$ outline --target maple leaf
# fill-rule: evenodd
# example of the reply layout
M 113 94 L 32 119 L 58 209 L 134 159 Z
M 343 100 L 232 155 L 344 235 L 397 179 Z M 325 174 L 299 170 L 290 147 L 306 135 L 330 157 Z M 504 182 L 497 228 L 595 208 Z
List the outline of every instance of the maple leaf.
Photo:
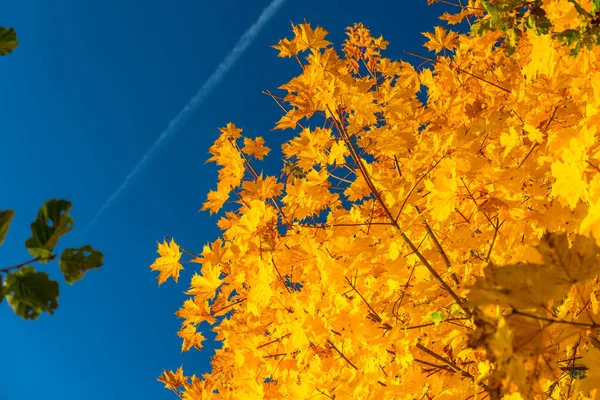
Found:
M 165 384 L 165 388 L 176 391 L 180 387 L 185 385 L 188 379 L 188 378 L 183 375 L 183 369 L 181 365 L 176 372 L 164 370 L 162 375 L 157 380 Z
M 456 173 L 453 161 L 452 162 L 444 163 L 445 170 L 437 175 L 433 181 L 429 180 L 425 181 L 425 186 L 431 193 L 428 197 L 426 205 L 432 209 L 432 217 L 440 222 L 444 220 L 454 211 L 457 192 Z
M 309 48 L 315 50 L 326 47 L 332 43 L 324 39 L 328 33 L 324 28 L 318 27 L 313 30 L 309 24 L 305 23 L 293 27 L 295 33 L 298 41 L 298 47 L 301 51 Z
M 168 244 L 166 240 L 162 243 L 158 243 L 158 249 L 157 251 L 160 256 L 153 263 L 150 267 L 153 271 L 159 271 L 158 280 L 159 286 L 165 282 L 169 277 L 173 278 L 177 283 L 180 271 L 183 270 L 183 266 L 180 264 L 180 260 L 182 253 L 174 240 L 171 240 Z
M 448 31 L 441 27 L 435 26 L 433 34 L 427 32 L 421 33 L 430 40 L 423 45 L 429 50 L 438 53 L 445 49 L 449 50 L 453 50 L 457 45 L 457 34 L 452 31 Z
M 191 324 L 184 324 L 177 335 L 183 339 L 182 346 L 182 352 L 188 351 L 193 347 L 199 350 L 202 350 L 202 342 L 207 339 L 204 338 L 201 332 L 198 332 L 196 326 Z
M 198 295 L 207 298 L 212 298 L 215 292 L 220 286 L 223 281 L 220 279 L 221 269 L 218 265 L 207 264 L 202 266 L 202 275 L 194 274 L 191 281 L 191 288 L 185 293 L 189 295 Z M 195 260 L 191 260 L 194 262 L 199 262 Z
M 597 245 L 600 246 L 600 175 L 597 174 L 590 183 L 589 188 L 589 206 L 587 214 L 581 222 L 579 233 L 583 235 L 595 237 L 597 242 Z
M 253 140 L 248 138 L 244 138 L 244 148 L 242 149 L 245 154 L 251 155 L 260 160 L 262 160 L 270 151 L 269 147 L 264 146 L 265 141 L 262 137 L 258 137 Z
M 177 317 L 185 319 L 184 324 L 192 324 L 197 325 L 202 322 L 205 321 L 212 325 L 215 321 L 215 318 L 211 315 L 210 308 L 207 300 L 204 300 L 198 297 L 195 297 L 194 300 L 189 299 L 184 302 L 183 307 L 176 312 Z
M 285 57 L 291 57 L 295 55 L 300 51 L 298 48 L 296 39 L 291 40 L 284 38 L 279 41 L 277 45 L 273 45 L 272 47 L 279 51 L 278 57 Z

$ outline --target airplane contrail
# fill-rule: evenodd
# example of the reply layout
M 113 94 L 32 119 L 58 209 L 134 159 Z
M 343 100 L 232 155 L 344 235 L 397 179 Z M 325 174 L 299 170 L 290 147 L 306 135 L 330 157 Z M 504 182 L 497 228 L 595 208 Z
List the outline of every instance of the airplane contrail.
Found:
M 281 6 L 286 0 L 273 0 L 262 12 L 259 17 L 249 29 L 243 34 L 234 47 L 198 91 L 179 113 L 170 121 L 166 128 L 128 175 L 127 175 L 122 183 L 104 203 L 85 228 L 83 233 L 86 234 L 99 218 L 112 204 L 142 170 L 148 162 L 169 137 L 173 135 L 185 122 L 207 96 L 220 82 L 229 69 L 234 65 L 255 39 L 261 30 L 277 12 Z

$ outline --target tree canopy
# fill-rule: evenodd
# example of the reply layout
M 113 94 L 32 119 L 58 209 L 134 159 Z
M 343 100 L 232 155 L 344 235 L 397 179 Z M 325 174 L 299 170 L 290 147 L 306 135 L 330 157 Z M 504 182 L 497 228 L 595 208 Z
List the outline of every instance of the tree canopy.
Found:
M 285 112 L 274 128 L 291 137 L 281 148 L 284 158 L 280 177 L 259 172 L 258 163 L 271 152 L 262 137 L 246 137 L 232 122 L 225 126 L 209 152 L 220 169 L 216 186 L 202 208 L 220 215 L 221 236 L 197 254 L 168 239 L 158 247 L 159 257 L 151 268 L 159 272 L 159 283 L 178 278 L 183 254 L 200 265 L 186 292 L 190 297 L 176 314 L 183 320 L 180 333 L 183 351 L 202 347 L 201 323 L 211 324 L 222 346 L 212 358 L 212 372 L 200 376 L 168 370 L 158 379 L 184 399 L 222 398 L 357 399 L 594 399 L 600 388 L 599 294 L 600 254 L 600 94 L 599 43 L 600 1 L 526 0 L 458 1 L 457 13 L 440 16 L 448 24 L 470 24 L 470 32 L 462 33 L 440 26 L 424 34 L 435 56 L 412 54 L 419 64 L 385 58 L 387 42 L 359 23 L 347 28 L 347 38 L 338 52 L 326 38 L 326 30 L 306 23 L 293 25 L 293 36 L 274 45 L 280 56 L 299 64 L 299 74 L 280 87 L 281 93 L 266 92 Z

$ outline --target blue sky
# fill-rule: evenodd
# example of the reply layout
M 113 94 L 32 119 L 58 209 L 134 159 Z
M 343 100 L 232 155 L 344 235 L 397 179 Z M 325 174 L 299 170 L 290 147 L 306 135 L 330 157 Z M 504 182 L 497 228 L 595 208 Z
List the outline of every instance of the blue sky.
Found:
M 216 169 L 206 162 L 209 147 L 227 122 L 233 122 L 251 136 L 261 135 L 271 144 L 290 138 L 291 132 L 271 131 L 281 112 L 261 90 L 274 90 L 300 72 L 294 60 L 278 58 L 270 46 L 291 33 L 290 22 L 307 21 L 330 31 L 329 40 L 341 45 L 345 27 L 360 21 L 391 42 L 386 56 L 419 63 L 401 51 L 408 50 L 425 54 L 423 31 L 431 31 L 447 5 L 426 6 L 426 1 L 287 0 L 250 46 L 181 129 L 172 136 L 84 236 L 83 230 L 110 195 L 116 190 L 169 123 L 189 101 L 270 1 L 262 0 L 189 0 L 140 2 L 132 0 L 21 0 L 3 2 L 0 26 L 15 27 L 21 45 L 9 56 L 0 58 L 0 84 L 1 134 L 0 181 L 3 187 L 0 208 L 17 211 L 0 254 L 1 268 L 29 259 L 23 243 L 30 234 L 29 225 L 43 201 L 56 197 L 72 200 L 75 228 L 61 240 L 59 249 L 90 244 L 105 254 L 105 265 L 70 287 L 61 279 L 56 263 L 39 266 L 61 282 L 60 305 L 54 316 L 43 315 L 37 321 L 23 321 L 4 303 L 0 304 L 1 331 L 0 400 L 26 399 L 176 399 L 155 378 L 165 369 L 175 369 L 182 364 L 187 373 L 207 373 L 210 368 L 211 344 L 202 352 L 180 353 L 181 341 L 176 335 L 180 322 L 174 314 L 186 298 L 184 294 L 196 264 L 187 264 L 178 285 L 171 281 L 158 288 L 155 274 L 148 268 L 156 256 L 156 241 L 172 235 L 179 244 L 196 252 L 218 236 L 217 217 L 199 211 L 209 189 L 216 185 Z M 279 161 L 276 153 L 270 166 Z

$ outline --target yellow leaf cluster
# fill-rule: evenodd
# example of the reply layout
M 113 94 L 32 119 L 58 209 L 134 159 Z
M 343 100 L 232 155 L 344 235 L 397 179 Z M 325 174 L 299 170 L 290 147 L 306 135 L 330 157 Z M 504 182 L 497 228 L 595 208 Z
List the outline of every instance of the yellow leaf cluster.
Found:
M 551 37 L 527 32 L 509 57 L 503 50 L 503 32 L 491 30 L 477 37 L 436 28 L 426 45 L 438 55 L 420 68 L 382 56 L 387 44 L 359 23 L 349 28 L 340 54 L 325 40 L 326 30 L 305 23 L 292 26 L 294 37 L 277 43 L 280 57 L 292 57 L 303 66 L 298 75 L 280 87 L 281 97 L 269 93 L 286 111 L 275 127 L 290 135 L 281 148 L 284 160 L 280 179 L 258 173 L 253 164 L 268 154 L 262 138 L 246 139 L 233 124 L 226 125 L 210 150 L 213 162 L 220 166 L 217 189 L 210 192 L 203 208 L 217 213 L 233 195 L 218 224 L 224 234 L 191 260 L 201 265 L 200 272 L 192 277 L 187 299 L 176 315 L 182 319 L 182 350 L 201 347 L 203 326 L 211 325 L 222 345 L 211 359 L 211 372 L 199 377 L 166 371 L 159 380 L 186 399 L 336 398 L 341 399 L 595 399 L 600 389 L 599 337 L 600 209 L 600 80 L 599 47 L 584 48 L 574 57 Z M 159 245 L 160 258 L 153 264 L 161 283 L 179 273 L 179 248 L 174 243 Z M 559 26 L 572 27 L 570 1 L 543 0 L 549 18 Z M 484 17 L 482 0 L 471 0 L 456 14 L 443 16 L 450 24 Z M 418 92 L 425 87 L 426 101 Z

